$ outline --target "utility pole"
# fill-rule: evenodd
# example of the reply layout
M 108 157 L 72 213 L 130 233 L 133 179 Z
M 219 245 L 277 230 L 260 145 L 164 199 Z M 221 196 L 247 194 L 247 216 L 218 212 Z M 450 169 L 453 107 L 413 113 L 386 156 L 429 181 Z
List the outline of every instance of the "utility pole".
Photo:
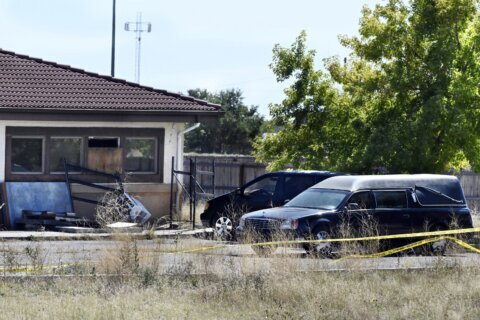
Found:
M 135 78 L 137 83 L 140 83 L 140 71 L 141 49 L 141 36 L 143 32 L 151 33 L 151 22 L 142 22 L 142 17 L 141 13 L 137 13 L 137 18 L 136 22 L 125 22 L 125 31 L 131 31 L 135 32 L 137 42 L 135 50 L 135 61 L 136 59 L 135 68 Z
M 115 75 L 114 69 L 115 65 L 115 36 L 116 16 L 116 0 L 113 0 L 113 4 L 112 23 L 112 37 L 111 56 L 111 76 L 114 77 Z

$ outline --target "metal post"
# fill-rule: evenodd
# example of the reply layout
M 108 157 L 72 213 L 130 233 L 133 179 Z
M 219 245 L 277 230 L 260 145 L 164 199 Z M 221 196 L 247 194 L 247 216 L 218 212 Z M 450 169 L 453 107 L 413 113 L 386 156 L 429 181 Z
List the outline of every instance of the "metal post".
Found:
M 212 192 L 214 198 L 215 196 L 215 173 L 216 169 L 215 164 L 215 158 L 213 158 L 212 163 Z
M 189 205 L 190 221 L 194 220 L 193 219 L 193 205 L 192 200 L 193 192 L 192 190 L 194 181 L 193 180 L 193 171 L 192 173 L 193 167 L 193 159 L 190 159 L 189 178 L 190 178 L 189 181 Z
M 169 228 L 172 229 L 173 229 L 173 191 L 174 173 L 174 164 L 175 159 L 172 155 L 172 161 L 171 174 L 171 178 L 170 197 L 170 224 Z
M 63 158 L 65 173 L 65 181 L 69 195 L 70 199 L 70 203 L 72 212 L 75 212 L 74 206 L 74 202 L 72 196 L 70 183 L 68 169 L 69 171 L 68 164 L 65 158 Z
M 196 194 L 197 170 L 197 160 L 195 156 L 195 158 L 193 170 L 193 176 L 194 182 L 193 193 L 192 198 L 193 196 L 193 212 L 192 227 L 193 231 L 195 229 L 196 211 L 196 198 L 197 198 Z
M 115 56 L 115 38 L 116 12 L 116 0 L 113 0 L 113 5 L 112 24 L 112 38 L 111 57 L 111 76 L 114 77 Z

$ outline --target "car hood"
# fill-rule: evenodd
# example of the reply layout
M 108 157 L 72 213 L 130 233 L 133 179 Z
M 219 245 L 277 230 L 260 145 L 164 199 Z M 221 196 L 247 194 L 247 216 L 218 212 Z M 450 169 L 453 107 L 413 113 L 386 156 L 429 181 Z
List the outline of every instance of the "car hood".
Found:
M 279 219 L 297 219 L 308 216 L 321 214 L 323 213 L 332 212 L 329 210 L 324 210 L 307 208 L 293 207 L 278 207 L 276 208 L 272 208 L 261 210 L 256 211 L 243 215 L 243 218 L 256 218 Z
M 213 205 L 221 204 L 226 203 L 233 200 L 232 199 L 236 196 L 236 190 L 232 191 L 216 197 L 208 201 L 210 203 Z

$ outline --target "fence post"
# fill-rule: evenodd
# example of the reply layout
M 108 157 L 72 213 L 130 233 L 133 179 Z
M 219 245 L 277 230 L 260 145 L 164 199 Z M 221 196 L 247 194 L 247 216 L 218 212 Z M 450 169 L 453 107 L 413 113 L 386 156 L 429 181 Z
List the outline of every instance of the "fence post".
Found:
M 213 158 L 212 161 L 212 174 L 213 172 L 212 179 L 212 192 L 214 198 L 215 196 L 215 175 L 216 177 L 215 170 L 215 158 Z
M 192 204 L 193 200 L 192 199 L 193 191 L 192 193 L 193 183 L 193 159 L 190 158 L 189 178 L 189 216 L 191 222 L 192 220 Z
M 196 196 L 197 171 L 197 159 L 195 156 L 195 159 L 193 169 L 193 179 L 194 181 L 192 198 L 193 196 L 193 210 L 192 223 L 192 227 L 193 231 L 195 228 L 196 212 L 197 194 Z
M 238 187 L 243 185 L 244 184 L 245 176 L 245 164 L 241 163 L 239 169 L 239 183 Z
M 171 177 L 170 196 L 170 224 L 169 229 L 173 229 L 173 191 L 174 173 L 174 158 L 172 155 L 172 162 L 171 173 Z

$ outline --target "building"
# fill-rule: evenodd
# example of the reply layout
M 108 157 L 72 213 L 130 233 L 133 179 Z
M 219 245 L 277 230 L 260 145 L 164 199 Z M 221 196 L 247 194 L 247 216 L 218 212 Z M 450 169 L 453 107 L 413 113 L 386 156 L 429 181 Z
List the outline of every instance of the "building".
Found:
M 129 173 L 126 183 L 126 190 L 140 199 L 155 218 L 169 213 L 170 176 L 173 156 L 181 167 L 183 155 L 183 133 L 187 123 L 198 123 L 217 120 L 222 114 L 220 106 L 164 90 L 160 90 L 62 65 L 0 49 L 0 182 L 35 181 L 64 181 L 63 158 L 73 164 L 103 171 L 120 171 Z M 72 185 L 72 194 L 94 196 L 92 192 L 99 192 L 80 185 Z M 88 217 L 94 213 L 91 205 L 75 204 L 76 211 Z

